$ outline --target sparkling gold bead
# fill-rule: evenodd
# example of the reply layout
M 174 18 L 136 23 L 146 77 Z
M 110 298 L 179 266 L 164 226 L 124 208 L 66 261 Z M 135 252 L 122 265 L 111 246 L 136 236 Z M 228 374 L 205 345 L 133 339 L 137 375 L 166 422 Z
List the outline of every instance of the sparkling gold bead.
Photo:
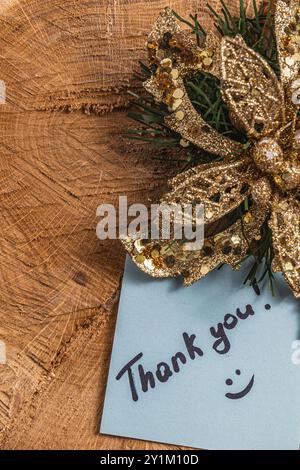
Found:
M 253 152 L 253 157 L 254 161 L 261 171 L 272 173 L 278 173 L 279 170 L 281 170 L 284 164 L 284 152 L 279 144 L 276 139 L 270 138 L 262 138 L 255 146 Z

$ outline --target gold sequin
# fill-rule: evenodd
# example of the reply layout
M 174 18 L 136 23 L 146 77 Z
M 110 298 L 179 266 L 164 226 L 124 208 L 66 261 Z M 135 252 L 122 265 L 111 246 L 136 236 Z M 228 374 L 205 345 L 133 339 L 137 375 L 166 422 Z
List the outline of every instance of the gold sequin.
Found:
M 176 120 L 181 121 L 184 119 L 184 115 L 185 116 L 183 111 L 177 111 L 175 115 L 176 119 Z
M 181 106 L 183 101 L 181 100 L 183 99 L 176 99 L 173 103 L 171 107 L 173 111 L 174 110 L 175 111 L 176 110 Z
M 171 76 L 173 80 L 177 80 L 179 77 L 179 73 L 178 69 L 172 69 L 171 72 Z
M 177 88 L 173 93 L 173 98 L 175 99 L 179 99 L 183 98 L 184 94 L 184 91 L 181 89 Z
M 145 259 L 146 258 L 142 255 L 139 255 L 135 257 L 134 260 L 139 264 L 140 264 L 144 263 Z
M 185 148 L 189 146 L 189 142 L 184 139 L 181 139 L 180 141 L 180 145 Z

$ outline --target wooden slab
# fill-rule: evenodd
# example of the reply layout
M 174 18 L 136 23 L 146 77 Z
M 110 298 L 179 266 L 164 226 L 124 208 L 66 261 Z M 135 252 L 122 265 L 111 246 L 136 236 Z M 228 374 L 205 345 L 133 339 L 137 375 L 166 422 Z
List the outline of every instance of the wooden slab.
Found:
M 96 449 L 167 448 L 160 445 L 99 436 L 98 432 L 116 315 L 116 309 L 125 256 L 118 242 L 100 242 L 96 237 L 96 207 L 103 202 L 116 203 L 119 195 L 127 194 L 130 201 L 143 201 L 164 185 L 168 177 L 178 172 L 178 165 L 168 162 L 158 163 L 154 149 L 122 141 L 120 130 L 129 126 L 125 108 L 128 104 L 127 89 L 136 87 L 132 75 L 138 60 L 144 57 L 144 42 L 153 21 L 161 9 L 167 4 L 183 15 L 198 11 L 206 27 L 211 24 L 204 1 L 187 0 L 163 1 L 159 0 L 7 0 L 0 2 L 0 79 L 6 83 L 7 100 L 5 105 L 0 105 L 0 208 L 0 267 L 1 285 L 0 308 L 0 339 L 6 342 L 8 363 L 0 366 L 0 448 L 5 449 Z M 217 0 L 210 1 L 216 8 Z M 228 0 L 234 6 L 237 0 Z

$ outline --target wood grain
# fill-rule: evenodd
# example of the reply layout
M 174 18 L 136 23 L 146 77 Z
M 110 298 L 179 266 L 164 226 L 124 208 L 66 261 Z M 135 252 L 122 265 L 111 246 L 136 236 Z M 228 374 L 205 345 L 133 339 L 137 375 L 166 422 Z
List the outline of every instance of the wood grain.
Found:
M 116 203 L 119 195 L 127 194 L 130 201 L 146 201 L 148 196 L 164 185 L 167 178 L 178 171 L 177 166 L 167 161 L 158 165 L 152 150 L 141 145 L 131 145 L 120 138 L 120 130 L 129 126 L 125 109 L 128 104 L 127 88 L 136 86 L 131 77 L 138 60 L 144 56 L 144 42 L 153 21 L 163 6 L 170 5 L 182 15 L 198 11 L 205 25 L 211 23 L 203 0 L 5 0 L 0 3 L 0 79 L 6 83 L 7 101 L 0 108 L 1 155 L 0 162 L 0 262 L 1 289 L 0 306 L 0 339 L 6 342 L 8 362 L 0 367 L 0 449 L 109 449 L 168 448 L 163 445 L 99 436 L 98 431 L 111 349 L 124 256 L 118 242 L 100 242 L 96 237 L 96 207 L 102 203 Z M 237 0 L 228 0 L 235 7 Z M 218 8 L 216 0 L 210 2 Z

